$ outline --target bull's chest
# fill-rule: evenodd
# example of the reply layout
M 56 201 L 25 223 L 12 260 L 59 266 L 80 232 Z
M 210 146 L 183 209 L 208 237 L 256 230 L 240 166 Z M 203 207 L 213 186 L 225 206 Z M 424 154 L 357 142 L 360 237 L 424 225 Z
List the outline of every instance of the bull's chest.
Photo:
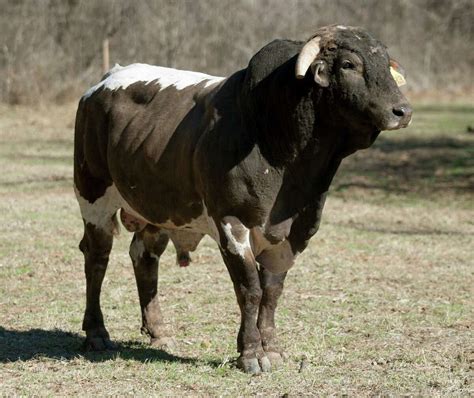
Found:
M 284 222 L 278 225 L 266 225 L 246 228 L 237 217 L 225 217 L 222 221 L 222 232 L 225 236 L 225 245 L 222 249 L 240 257 L 246 261 L 251 257 L 255 259 L 260 265 L 269 271 L 276 274 L 288 271 L 293 266 L 296 255 L 293 251 L 288 239 L 292 221 L 291 219 Z

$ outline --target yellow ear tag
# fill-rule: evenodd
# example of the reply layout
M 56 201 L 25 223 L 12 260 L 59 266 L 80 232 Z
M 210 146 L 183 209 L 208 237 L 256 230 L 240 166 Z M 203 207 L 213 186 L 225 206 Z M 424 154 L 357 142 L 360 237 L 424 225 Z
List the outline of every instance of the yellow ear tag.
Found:
M 406 81 L 403 75 L 397 71 L 391 66 L 390 65 L 390 70 L 391 74 L 395 81 L 398 87 L 402 86 L 406 84 Z

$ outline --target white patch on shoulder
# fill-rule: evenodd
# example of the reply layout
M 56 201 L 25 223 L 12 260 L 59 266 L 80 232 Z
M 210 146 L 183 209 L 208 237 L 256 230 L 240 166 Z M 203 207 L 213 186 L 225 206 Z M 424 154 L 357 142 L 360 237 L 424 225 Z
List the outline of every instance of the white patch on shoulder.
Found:
M 223 77 L 218 77 L 197 72 L 181 70 L 139 63 L 136 63 L 123 67 L 117 64 L 107 73 L 105 78 L 96 85 L 92 87 L 83 95 L 83 100 L 89 97 L 96 91 L 103 87 L 110 90 L 125 89 L 130 85 L 137 82 L 143 82 L 146 84 L 153 82 L 160 85 L 160 91 L 170 86 L 174 86 L 176 89 L 181 90 L 189 86 L 196 85 L 206 80 L 205 87 L 207 87 L 223 80 Z
M 242 226 L 243 232 L 244 232 L 243 236 L 239 239 L 236 238 L 232 231 L 233 227 L 231 223 L 226 223 L 221 225 L 222 226 L 228 242 L 227 248 L 230 252 L 243 258 L 245 258 L 245 254 L 250 250 L 251 250 L 250 239 L 249 240 L 250 230 Z
M 348 28 L 347 26 L 341 25 L 337 25 L 337 28 L 340 30 L 347 30 Z

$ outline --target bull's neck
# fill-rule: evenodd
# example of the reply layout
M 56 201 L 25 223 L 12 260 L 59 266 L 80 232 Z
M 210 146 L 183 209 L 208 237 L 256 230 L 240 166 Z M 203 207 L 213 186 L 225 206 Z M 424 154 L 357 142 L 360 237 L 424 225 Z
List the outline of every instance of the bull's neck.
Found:
M 304 80 L 297 80 L 294 73 L 295 65 L 294 57 L 276 69 L 256 86 L 244 93 L 245 97 L 243 103 L 248 106 L 244 110 L 247 127 L 255 135 L 257 143 L 262 154 L 271 166 L 282 169 L 289 180 L 298 185 L 311 185 L 315 188 L 314 183 L 329 178 L 327 183 L 322 184 L 327 188 L 340 162 L 337 152 L 339 134 L 332 128 L 324 123 L 317 115 L 328 116 L 327 108 L 321 91 L 308 75 Z
M 296 79 L 294 72 L 295 59 L 292 58 L 277 68 L 269 75 L 252 88 L 243 92 L 244 116 L 248 130 L 252 131 L 263 155 L 272 166 L 283 168 L 300 162 L 302 157 L 306 157 L 317 154 L 322 144 L 326 150 L 333 144 L 329 141 L 335 139 L 334 135 L 327 134 L 323 125 L 317 121 L 318 107 L 325 108 L 321 96 L 321 91 L 316 87 L 315 83 Z M 309 75 L 306 79 L 310 79 Z

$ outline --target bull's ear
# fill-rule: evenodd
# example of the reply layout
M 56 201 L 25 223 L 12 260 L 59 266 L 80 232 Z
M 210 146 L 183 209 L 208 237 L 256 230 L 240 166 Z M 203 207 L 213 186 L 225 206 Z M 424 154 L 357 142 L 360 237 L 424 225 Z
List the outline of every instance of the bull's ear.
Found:
M 406 74 L 404 68 L 396 61 L 392 59 L 390 59 L 390 71 L 392 76 L 397 84 L 398 87 L 402 86 L 406 84 Z
M 326 62 L 322 60 L 317 60 L 312 63 L 311 68 L 312 71 L 314 76 L 314 81 L 319 85 L 322 87 L 328 87 L 329 85 L 329 72 L 328 67 Z

